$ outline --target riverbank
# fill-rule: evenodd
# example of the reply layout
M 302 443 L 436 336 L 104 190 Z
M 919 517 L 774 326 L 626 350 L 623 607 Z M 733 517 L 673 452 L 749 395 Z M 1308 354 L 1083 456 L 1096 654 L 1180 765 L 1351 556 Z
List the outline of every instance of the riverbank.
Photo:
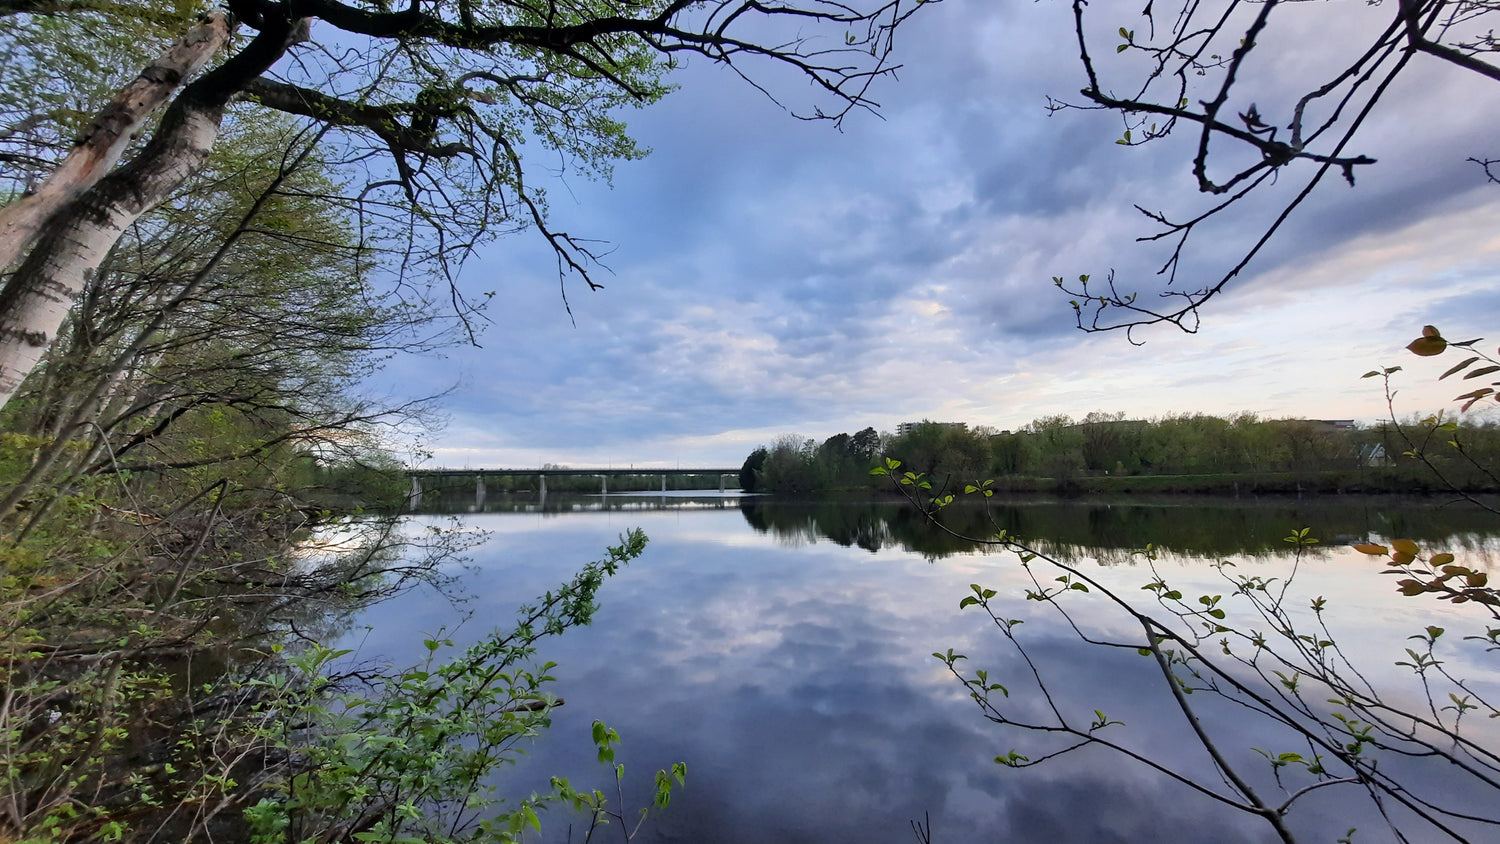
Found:
M 993 489 L 1011 492 L 1047 492 L 1065 496 L 1098 495 L 1182 494 L 1231 496 L 1250 495 L 1359 494 L 1450 494 L 1456 491 L 1428 472 L 1415 472 L 1398 469 L 1364 469 L 1309 472 L 1185 474 L 1181 475 L 1104 475 L 1051 478 L 1014 477 L 996 479 Z M 1462 491 L 1479 494 L 1500 492 L 1500 486 L 1471 478 L 1461 485 Z
M 1450 486 L 1424 467 L 1390 467 L 1310 472 L 1236 473 L 1155 475 L 1072 475 L 1060 477 L 1002 476 L 990 479 L 989 488 L 998 494 L 1055 496 L 1061 498 L 1132 496 L 1215 496 L 1220 497 L 1330 495 L 1489 495 L 1500 494 L 1500 484 L 1494 479 L 1473 474 L 1461 476 Z M 877 478 L 875 484 L 775 494 L 779 497 L 792 498 L 839 496 L 897 495 L 886 478 Z M 976 483 L 974 478 L 956 475 L 935 475 L 925 478 L 931 485 L 930 494 L 963 496 L 965 486 Z

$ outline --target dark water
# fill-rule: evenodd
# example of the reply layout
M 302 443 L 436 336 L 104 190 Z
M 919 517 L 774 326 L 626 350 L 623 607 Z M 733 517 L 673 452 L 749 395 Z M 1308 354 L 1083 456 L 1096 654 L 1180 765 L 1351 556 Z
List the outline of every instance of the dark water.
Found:
M 645 555 L 605 585 L 595 625 L 546 644 L 541 657 L 558 662 L 554 725 L 502 784 L 511 794 L 545 790 L 551 774 L 613 790 L 611 775 L 594 760 L 589 724 L 603 718 L 623 736 L 627 807 L 647 805 L 652 772 L 679 759 L 688 763 L 688 784 L 635 840 L 650 842 L 915 842 L 909 821 L 930 816 L 933 842 L 1274 841 L 1269 827 L 1107 751 L 1092 747 L 1027 770 L 1010 770 L 991 761 L 1013 749 L 1038 758 L 1058 743 L 988 722 L 932 652 L 955 648 L 1011 689 L 1015 714 L 1041 716 L 1045 706 L 1025 665 L 983 615 L 957 609 L 971 582 L 993 587 L 1004 598 L 1060 709 L 1087 722 L 1093 709 L 1105 710 L 1121 743 L 1224 792 L 1208 758 L 1194 742 L 1152 661 L 1130 651 L 1087 646 L 1045 605 L 1022 598 L 1031 582 L 1012 555 L 975 550 L 896 505 L 840 503 L 781 504 L 756 499 L 613 497 L 487 503 L 488 512 L 462 515 L 464 527 L 489 532 L 458 581 L 470 598 L 460 609 L 433 592 L 414 592 L 372 609 L 353 638 L 364 656 L 416 661 L 423 634 L 443 629 L 463 643 L 511 617 L 515 605 L 559 583 L 628 528 L 641 527 L 652 539 Z M 1455 509 L 1384 501 L 1210 502 L 1188 505 L 1023 504 L 946 514 L 955 530 L 977 532 L 992 519 L 1133 599 L 1152 574 L 1146 560 L 1129 552 L 1151 542 L 1164 549 L 1155 570 L 1187 595 L 1230 593 L 1209 560 L 1233 558 L 1241 571 L 1273 578 L 1291 572 L 1283 536 L 1307 525 L 1328 544 L 1299 566 L 1296 592 L 1329 598 L 1329 627 L 1374 684 L 1412 704 L 1410 672 L 1395 665 L 1408 636 L 1435 622 L 1451 630 L 1447 668 L 1495 694 L 1494 659 L 1453 634 L 1485 627 L 1477 612 L 1399 596 L 1379 566 L 1339 543 L 1399 535 L 1454 552 L 1470 566 L 1487 569 L 1497 548 L 1493 517 Z M 1242 709 L 1200 694 L 1197 711 L 1226 754 L 1270 794 L 1278 788 L 1254 749 L 1304 750 Z M 1358 826 L 1355 842 L 1390 841 L 1368 801 L 1335 786 L 1297 803 L 1287 822 L 1308 840 L 1331 841 Z M 1092 634 L 1122 638 L 1140 631 L 1092 595 L 1069 604 Z M 1455 788 L 1441 768 L 1417 766 L 1410 777 L 1435 789 Z M 564 841 L 568 817 L 553 809 L 544 841 Z

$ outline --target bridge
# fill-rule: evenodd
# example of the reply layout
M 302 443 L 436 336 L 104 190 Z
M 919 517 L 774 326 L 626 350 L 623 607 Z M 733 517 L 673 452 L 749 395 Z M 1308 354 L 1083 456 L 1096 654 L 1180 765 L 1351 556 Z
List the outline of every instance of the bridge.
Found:
M 537 477 L 539 496 L 547 496 L 547 477 L 598 477 L 600 481 L 600 495 L 609 495 L 608 478 L 613 477 L 661 477 L 661 492 L 667 492 L 667 477 L 672 476 L 718 476 L 720 493 L 729 489 L 725 479 L 732 479 L 734 489 L 738 488 L 740 467 L 659 468 L 627 466 L 623 468 L 611 467 L 598 467 L 494 468 L 451 468 L 407 469 L 406 474 L 411 480 L 409 503 L 414 508 L 420 504 L 424 479 L 431 483 L 440 483 L 447 479 L 474 478 L 476 503 L 482 506 L 486 494 L 485 477 Z

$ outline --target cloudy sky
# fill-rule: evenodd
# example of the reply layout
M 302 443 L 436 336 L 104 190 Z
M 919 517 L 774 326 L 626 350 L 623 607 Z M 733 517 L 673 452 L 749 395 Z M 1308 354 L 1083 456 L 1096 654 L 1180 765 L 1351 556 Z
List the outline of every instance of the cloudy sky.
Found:
M 1401 350 L 1429 322 L 1453 337 L 1497 335 L 1500 299 L 1500 192 L 1467 157 L 1491 155 L 1500 87 L 1432 60 L 1414 62 L 1350 149 L 1380 159 L 1352 187 L 1329 179 L 1225 295 L 1206 306 L 1199 334 L 1161 327 L 1137 334 L 1138 347 L 1119 332 L 1084 334 L 1051 277 L 1108 273 L 1149 293 L 1164 254 L 1134 240 L 1153 231 L 1134 204 L 1185 216 L 1205 206 L 1192 181 L 1190 137 L 1139 147 L 1122 147 L 1120 117 L 1098 112 L 1046 113 L 1046 95 L 1066 97 L 1084 84 L 1067 3 L 946 0 L 917 14 L 898 43 L 899 76 L 879 84 L 880 116 L 857 114 L 842 127 L 798 121 L 723 68 L 697 61 L 677 73 L 678 92 L 625 119 L 652 156 L 618 166 L 612 186 L 572 177 L 549 186 L 555 227 L 612 243 L 602 292 L 571 285 L 569 320 L 546 245 L 524 234 L 494 244 L 463 270 L 466 292 L 497 291 L 481 346 L 392 362 L 373 385 L 390 396 L 417 396 L 450 386 L 446 428 L 427 439 L 431 466 L 738 465 L 750 450 L 787 432 L 815 438 L 925 418 L 1016 428 L 1041 415 L 1120 411 L 1137 418 L 1192 411 L 1371 420 L 1386 412 L 1379 383 L 1359 376 L 1378 365 L 1402 364 L 1396 408 L 1402 414 L 1443 408 L 1462 388 L 1431 383 L 1449 360 L 1419 360 Z M 1350 1 L 1297 6 L 1261 38 L 1262 60 L 1242 85 L 1269 123 L 1285 123 L 1286 92 L 1341 57 L 1327 35 L 1383 24 L 1388 10 Z M 1293 179 L 1196 238 L 1183 281 L 1217 277 L 1241 256 Z M 1113 50 L 1115 27 L 1142 25 L 1121 3 L 1098 4 L 1101 53 Z M 773 78 L 772 90 L 791 107 L 810 102 L 806 87 Z

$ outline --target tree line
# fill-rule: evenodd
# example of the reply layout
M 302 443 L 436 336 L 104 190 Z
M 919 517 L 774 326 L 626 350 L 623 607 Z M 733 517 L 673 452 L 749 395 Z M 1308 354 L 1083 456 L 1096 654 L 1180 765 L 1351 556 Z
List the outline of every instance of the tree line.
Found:
M 1046 488 L 1064 492 L 1109 483 L 1101 479 L 1158 478 L 1169 483 L 1136 482 L 1127 489 L 1189 490 L 1188 478 L 1204 478 L 1205 490 L 1218 489 L 1215 479 L 1259 479 L 1268 487 L 1324 482 L 1346 487 L 1424 490 L 1434 486 L 1431 474 L 1420 469 L 1417 439 L 1431 439 L 1441 425 L 1442 443 L 1456 442 L 1462 447 L 1426 457 L 1445 461 L 1450 478 L 1468 487 L 1489 488 L 1495 481 L 1481 468 L 1500 458 L 1500 425 L 1469 419 L 1460 424 L 1432 419 L 1370 424 L 1294 418 L 1265 419 L 1248 412 L 1225 417 L 1197 413 L 1128 420 L 1123 413 L 1092 412 L 1079 419 L 1062 414 L 1039 418 L 1014 431 L 927 421 L 905 426 L 900 433 L 878 433 L 871 427 L 852 435 L 842 432 L 821 442 L 789 434 L 753 451 L 742 464 L 741 483 L 746 490 L 794 495 L 837 489 L 871 489 L 883 486 L 868 475 L 878 458 L 895 458 L 906 468 L 939 482 L 966 483 L 986 478 L 1021 489 Z

